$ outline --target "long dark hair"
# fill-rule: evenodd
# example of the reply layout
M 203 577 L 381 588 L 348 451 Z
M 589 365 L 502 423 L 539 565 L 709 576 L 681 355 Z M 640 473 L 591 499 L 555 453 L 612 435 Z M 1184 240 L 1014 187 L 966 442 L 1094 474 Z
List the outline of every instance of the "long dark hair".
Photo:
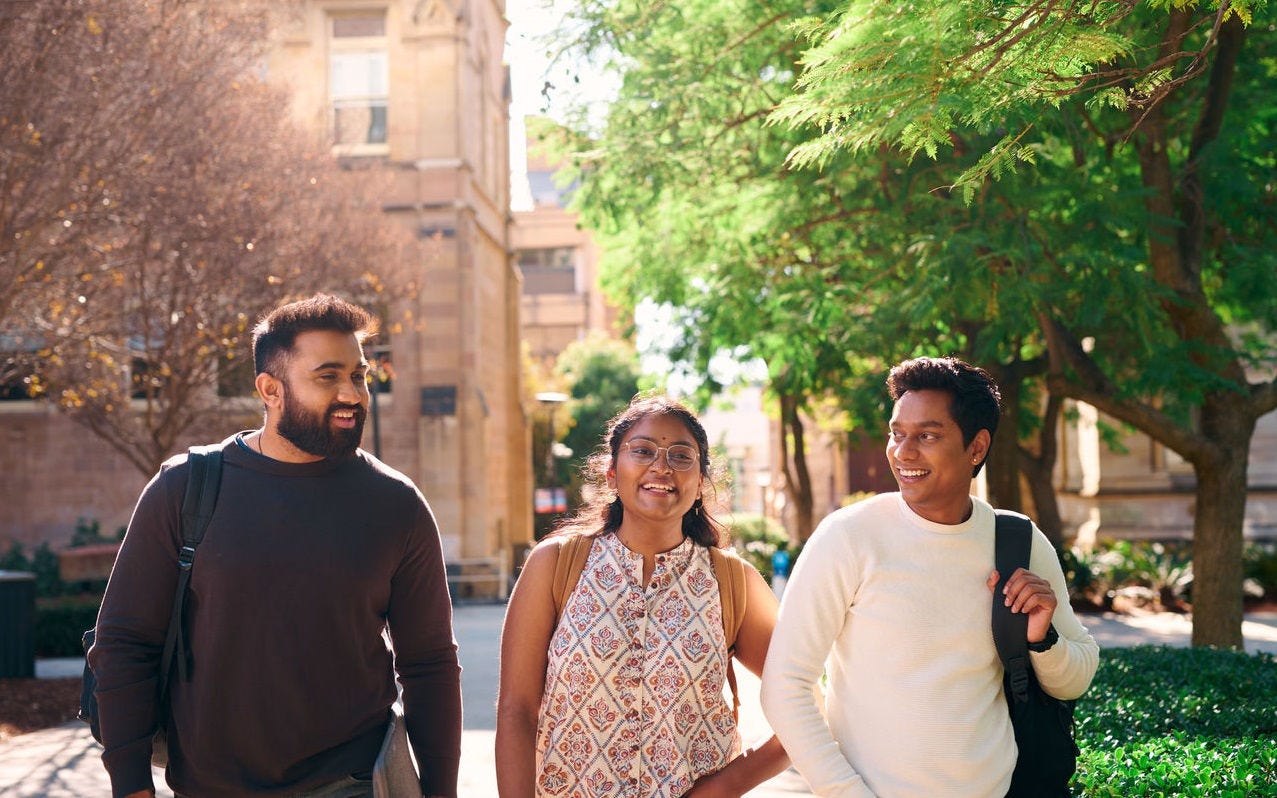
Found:
M 671 416 L 683 424 L 691 434 L 700 453 L 700 474 L 708 489 L 716 496 L 715 471 L 712 467 L 707 433 L 693 412 L 681 403 L 662 396 L 639 395 L 623 410 L 611 420 L 601 443 L 589 457 L 583 469 L 584 484 L 582 506 L 556 528 L 554 534 L 574 534 L 595 536 L 619 530 L 624 516 L 624 509 L 620 499 L 612 494 L 607 485 L 607 472 L 616 465 L 620 447 L 627 433 L 642 420 L 654 416 Z M 711 516 L 702 499 L 698 498 L 682 518 L 682 533 L 702 546 L 711 547 L 726 545 L 727 532 L 723 525 Z

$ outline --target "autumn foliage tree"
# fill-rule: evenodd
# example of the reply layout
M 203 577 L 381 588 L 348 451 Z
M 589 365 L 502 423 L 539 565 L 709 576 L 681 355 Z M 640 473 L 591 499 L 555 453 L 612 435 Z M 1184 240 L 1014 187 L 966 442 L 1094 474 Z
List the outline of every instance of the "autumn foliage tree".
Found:
M 366 174 L 343 170 L 319 140 L 293 126 L 286 98 L 262 75 L 264 48 L 269 44 L 269 5 L 137 0 L 40 0 L 0 7 L 0 314 L 8 380 L 21 379 L 26 392 L 54 403 L 113 446 L 148 476 L 186 437 L 222 433 L 258 413 L 255 403 L 240 403 L 239 417 L 227 418 L 225 395 L 246 395 L 251 377 L 248 336 L 258 316 L 279 301 L 325 289 L 379 304 L 412 287 L 391 270 L 407 244 L 382 219 Z

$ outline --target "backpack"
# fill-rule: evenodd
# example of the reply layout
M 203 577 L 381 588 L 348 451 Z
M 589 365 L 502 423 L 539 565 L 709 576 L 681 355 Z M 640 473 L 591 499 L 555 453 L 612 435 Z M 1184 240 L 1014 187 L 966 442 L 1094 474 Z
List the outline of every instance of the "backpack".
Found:
M 722 618 L 725 638 L 728 646 L 727 679 L 733 696 L 733 716 L 738 718 L 740 703 L 733 663 L 736 639 L 744 617 L 746 607 L 745 562 L 734 553 L 715 547 L 709 547 L 716 580 L 719 586 Z M 568 599 L 578 583 L 595 538 L 591 536 L 571 535 L 561 539 L 552 584 L 556 626 Z
M 1004 693 L 1019 753 L 1007 798 L 1050 798 L 1070 795 L 1069 782 L 1076 768 L 1076 759 L 1079 753 L 1074 734 L 1074 701 L 1057 699 L 1043 691 L 1032 669 L 1027 648 L 1027 615 L 1013 612 L 1002 601 L 994 600 L 992 618 L 994 642 L 1004 666 Z M 1018 567 L 1028 568 L 1033 537 L 1031 523 L 1025 515 L 997 510 L 995 531 L 995 566 L 1000 577 L 994 596 L 999 595 L 1005 583 Z
M 152 763 L 163 768 L 167 763 L 167 738 L 165 719 L 170 677 L 175 657 L 181 679 L 187 678 L 189 652 L 184 633 L 183 614 L 195 551 L 203 537 L 216 505 L 222 470 L 222 452 L 219 445 L 191 448 L 188 455 L 189 473 L 181 510 L 182 547 L 178 553 L 179 571 L 173 606 L 158 673 L 158 727 L 152 740 Z M 82 679 L 80 705 L 77 717 L 89 724 L 93 738 L 101 744 L 101 737 L 96 696 L 96 679 L 88 664 L 87 654 L 95 639 L 95 628 L 83 633 L 82 643 L 86 658 Z

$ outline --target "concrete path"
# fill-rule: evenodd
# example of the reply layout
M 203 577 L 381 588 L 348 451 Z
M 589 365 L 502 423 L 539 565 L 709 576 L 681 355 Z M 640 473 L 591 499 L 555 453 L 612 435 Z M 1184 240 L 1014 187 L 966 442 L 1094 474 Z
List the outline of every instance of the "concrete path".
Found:
M 496 798 L 493 751 L 499 634 L 505 605 L 464 605 L 456 607 L 455 624 L 461 653 L 465 710 L 460 789 L 460 798 Z M 93 798 L 110 795 L 109 783 L 100 761 L 100 746 L 92 740 L 84 723 L 77 723 L 24 735 L 0 744 L 0 798 Z M 1145 644 L 1188 645 L 1191 633 L 1190 619 L 1176 614 L 1125 616 L 1108 614 L 1084 616 L 1083 620 L 1104 649 Z M 769 733 L 757 701 L 757 679 L 739 668 L 742 734 L 747 743 Z M 1248 616 L 1243 628 L 1247 651 L 1277 654 L 1277 613 Z M 811 795 L 801 777 L 791 769 L 749 793 L 751 798 L 791 798 Z M 82 659 L 44 661 L 37 663 L 38 677 L 80 676 Z M 171 798 L 171 793 L 161 787 L 159 796 Z M 157 773 L 156 786 L 163 785 L 162 774 Z

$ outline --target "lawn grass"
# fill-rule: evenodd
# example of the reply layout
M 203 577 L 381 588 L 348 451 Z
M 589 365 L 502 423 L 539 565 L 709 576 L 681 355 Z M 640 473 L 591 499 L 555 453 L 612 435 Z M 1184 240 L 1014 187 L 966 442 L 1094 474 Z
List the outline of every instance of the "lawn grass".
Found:
M 1277 657 L 1216 650 L 1144 646 L 1105 650 L 1091 688 L 1077 704 L 1076 729 L 1081 753 L 1073 786 L 1075 795 L 1115 798 L 1133 796 L 1210 796 L 1214 798 L 1277 796 Z

